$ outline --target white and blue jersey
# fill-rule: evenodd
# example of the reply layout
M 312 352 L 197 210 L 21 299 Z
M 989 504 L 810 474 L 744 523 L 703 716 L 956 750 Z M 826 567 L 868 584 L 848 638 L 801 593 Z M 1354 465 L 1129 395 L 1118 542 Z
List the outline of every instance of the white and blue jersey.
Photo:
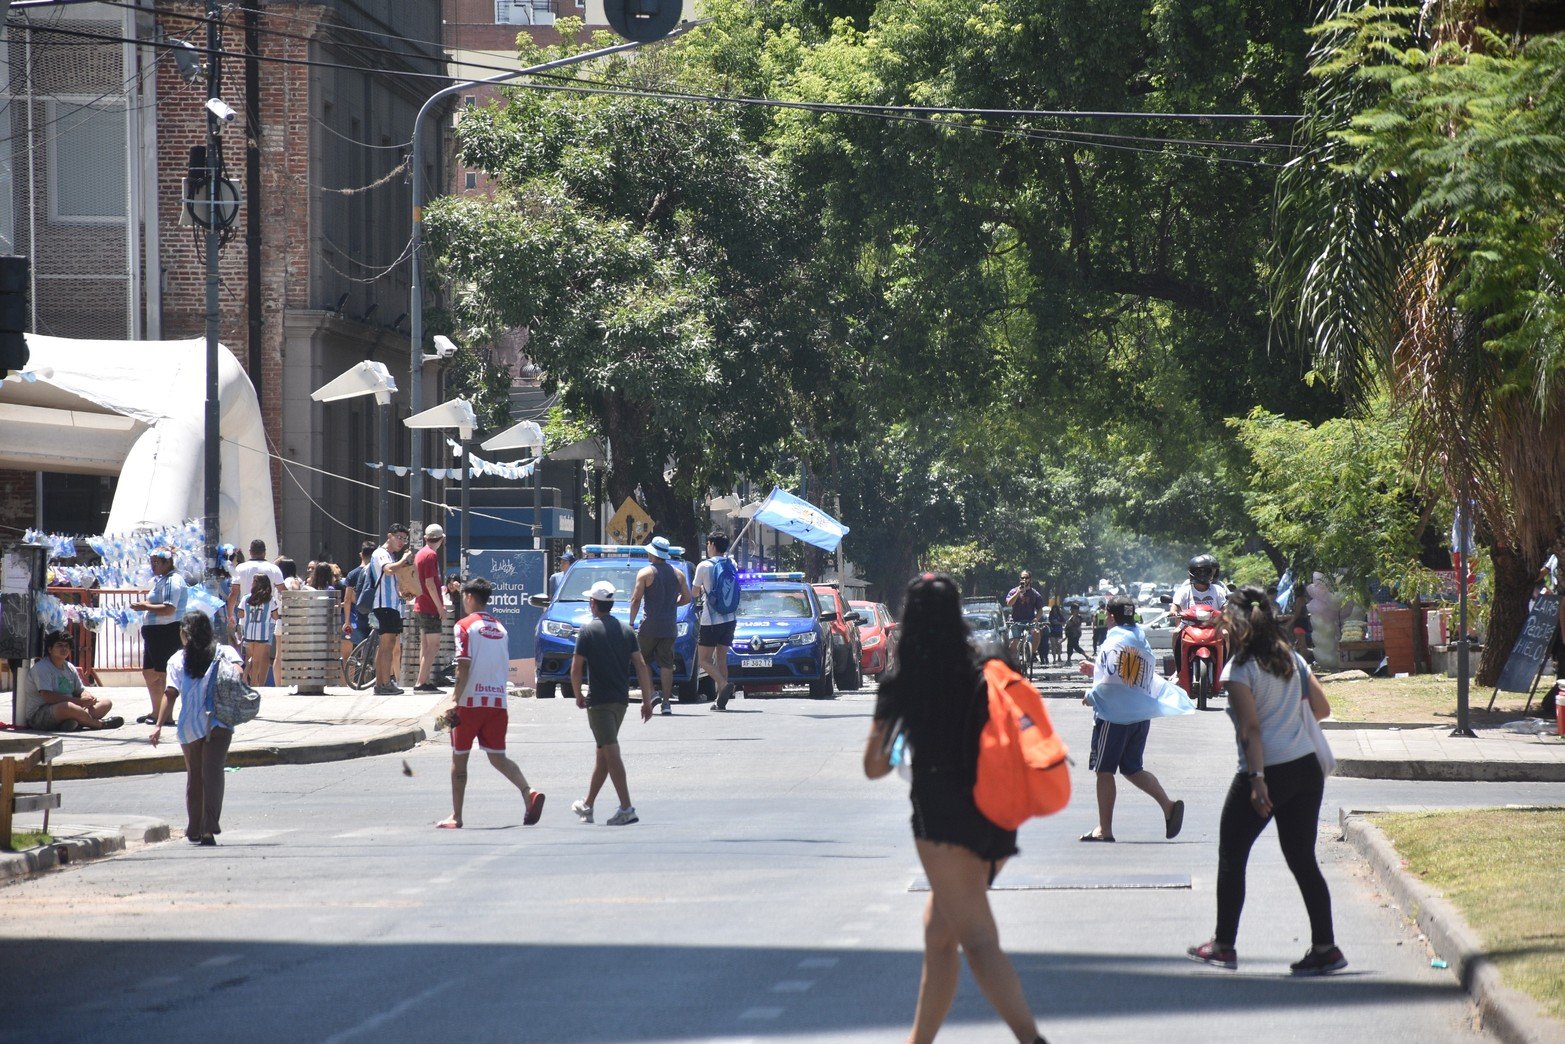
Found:
M 390 551 L 383 545 L 374 551 L 370 564 L 371 575 L 375 585 L 374 609 L 391 609 L 401 612 L 402 600 L 398 590 L 395 575 L 389 572 L 387 567 L 395 561 Z
M 151 589 L 146 601 L 153 603 L 171 604 L 174 608 L 172 613 L 154 613 L 150 611 L 143 612 L 143 626 L 152 626 L 178 624 L 186 611 L 187 586 L 182 576 L 176 571 L 170 572 L 153 578 Z
M 271 643 L 276 633 L 276 614 L 278 610 L 276 598 L 257 604 L 248 601 L 241 603 L 243 640 L 247 642 Z

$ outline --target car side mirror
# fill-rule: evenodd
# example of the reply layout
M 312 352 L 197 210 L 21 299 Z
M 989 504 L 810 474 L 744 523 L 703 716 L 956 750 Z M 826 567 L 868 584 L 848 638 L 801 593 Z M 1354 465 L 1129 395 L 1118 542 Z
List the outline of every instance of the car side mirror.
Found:
M 839 618 L 837 612 L 830 610 L 821 612 L 820 617 L 821 621 L 831 622 L 835 621 Z
M 846 617 L 847 620 L 855 624 L 861 624 L 865 622 L 864 616 L 857 612 L 849 612 Z
M 546 609 L 550 603 L 550 599 L 548 595 L 544 594 L 535 594 L 529 597 L 528 602 L 530 606 L 542 609 Z

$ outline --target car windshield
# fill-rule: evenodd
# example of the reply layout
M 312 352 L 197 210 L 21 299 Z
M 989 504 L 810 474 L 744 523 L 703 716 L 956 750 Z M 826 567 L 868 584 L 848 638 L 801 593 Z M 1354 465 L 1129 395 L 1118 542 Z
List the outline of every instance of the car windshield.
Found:
M 749 588 L 742 590 L 738 616 L 746 618 L 813 618 L 814 614 L 808 597 L 803 591 Z
M 994 630 L 995 623 L 992 615 L 988 613 L 965 613 L 964 617 L 969 626 L 977 630 Z
M 592 585 L 601 581 L 608 581 L 614 585 L 616 601 L 628 601 L 634 588 L 636 576 L 643 565 L 632 561 L 628 561 L 623 564 L 585 568 L 577 565 L 568 572 L 562 585 L 558 600 L 565 602 L 584 602 L 588 600 L 587 591 Z
M 872 629 L 882 627 L 883 624 L 875 604 L 866 602 L 850 602 L 850 609 L 859 612 L 864 619 L 862 626 Z

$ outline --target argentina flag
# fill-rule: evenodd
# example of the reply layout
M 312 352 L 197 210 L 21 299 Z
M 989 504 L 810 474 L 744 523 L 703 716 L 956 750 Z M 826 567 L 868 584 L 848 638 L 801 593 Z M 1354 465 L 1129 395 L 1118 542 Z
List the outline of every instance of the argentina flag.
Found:
M 833 517 L 807 501 L 775 488 L 752 517 L 754 521 L 774 528 L 800 541 L 811 544 L 829 552 L 836 550 L 849 529 Z

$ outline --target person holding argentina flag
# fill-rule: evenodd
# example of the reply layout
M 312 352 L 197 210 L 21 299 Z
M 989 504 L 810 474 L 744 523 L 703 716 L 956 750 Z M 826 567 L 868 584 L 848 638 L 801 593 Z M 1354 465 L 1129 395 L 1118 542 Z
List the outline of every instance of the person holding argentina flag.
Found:
M 1129 782 L 1152 797 L 1164 813 L 1166 839 L 1176 838 L 1182 827 L 1184 802 L 1170 799 L 1155 776 L 1143 768 L 1143 756 L 1152 718 L 1193 713 L 1195 709 L 1186 692 L 1157 673 L 1155 656 L 1136 619 L 1136 605 L 1130 598 L 1119 596 L 1108 601 L 1109 630 L 1094 659 L 1081 661 L 1079 671 L 1094 681 L 1083 701 L 1093 707 L 1094 717 L 1089 768 L 1095 773 L 1099 825 L 1079 838 L 1085 842 L 1114 842 L 1113 813 L 1117 792 L 1115 773 L 1123 774 Z

